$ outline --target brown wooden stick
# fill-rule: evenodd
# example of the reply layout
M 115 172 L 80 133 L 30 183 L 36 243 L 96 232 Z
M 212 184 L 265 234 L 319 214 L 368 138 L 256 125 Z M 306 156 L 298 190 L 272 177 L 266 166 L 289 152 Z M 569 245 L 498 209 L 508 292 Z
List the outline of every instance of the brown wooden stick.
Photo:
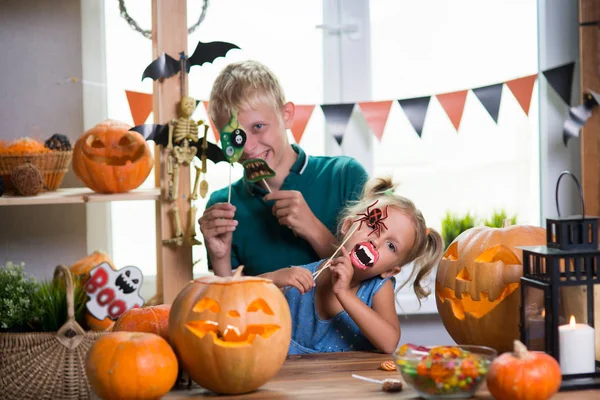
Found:
M 315 281 L 319 275 L 326 269 L 331 265 L 332 260 L 341 249 L 351 236 L 353 235 L 360 225 L 361 224 L 356 224 L 352 230 L 346 237 L 342 243 L 336 250 L 333 254 L 325 264 L 323 268 L 322 268 L 314 274 L 313 273 Z

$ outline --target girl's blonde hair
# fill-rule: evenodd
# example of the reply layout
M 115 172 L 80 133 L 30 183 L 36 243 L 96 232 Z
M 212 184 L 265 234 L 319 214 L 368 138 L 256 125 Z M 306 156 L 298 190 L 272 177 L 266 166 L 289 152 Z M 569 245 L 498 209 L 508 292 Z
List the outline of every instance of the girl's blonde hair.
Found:
M 219 130 L 229 121 L 231 112 L 255 106 L 261 104 L 265 104 L 277 111 L 282 110 L 285 103 L 285 98 L 283 90 L 275 74 L 264 65 L 256 61 L 249 60 L 230 64 L 224 68 L 214 82 L 209 99 L 209 116 Z
M 440 234 L 433 229 L 427 227 L 421 211 L 417 209 L 412 201 L 404 197 L 394 194 L 396 186 L 389 177 L 373 178 L 366 183 L 361 200 L 356 202 L 345 209 L 340 216 L 338 230 L 340 234 L 344 221 L 349 218 L 355 220 L 357 215 L 365 213 L 368 207 L 378 200 L 377 207 L 383 209 L 387 206 L 397 209 L 412 219 L 415 227 L 415 241 L 413 247 L 406 259 L 402 261 L 404 265 L 414 261 L 414 267 L 408 280 L 396 290 L 401 288 L 414 277 L 413 289 L 419 301 L 429 295 L 430 291 L 423 286 L 423 281 L 431 272 L 441 259 L 443 254 L 443 240 Z

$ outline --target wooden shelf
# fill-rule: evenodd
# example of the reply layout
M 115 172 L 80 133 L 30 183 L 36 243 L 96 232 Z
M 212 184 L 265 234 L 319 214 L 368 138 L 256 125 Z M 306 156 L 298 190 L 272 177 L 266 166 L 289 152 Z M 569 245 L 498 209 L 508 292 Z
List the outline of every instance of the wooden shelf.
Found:
M 160 200 L 160 188 L 147 188 L 137 189 L 126 193 L 114 194 L 104 194 L 96 193 L 87 188 L 64 188 L 53 191 L 41 193 L 39 195 L 26 197 L 21 196 L 5 195 L 0 198 L 0 206 L 38 205 L 55 204 L 69 204 L 117 201 L 142 200 Z

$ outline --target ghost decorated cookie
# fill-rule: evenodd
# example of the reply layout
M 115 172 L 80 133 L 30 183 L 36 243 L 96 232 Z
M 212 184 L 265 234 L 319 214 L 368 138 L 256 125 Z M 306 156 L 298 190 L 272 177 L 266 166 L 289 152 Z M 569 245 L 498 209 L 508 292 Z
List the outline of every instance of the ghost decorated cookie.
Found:
M 139 292 L 141 288 L 143 277 L 141 270 L 134 266 L 128 266 L 116 271 L 111 268 L 110 264 L 104 262 L 90 271 L 90 277 L 84 288 L 89 297 L 86 306 L 91 315 L 98 319 L 102 320 L 107 317 L 115 320 L 126 311 L 130 309 L 143 306 L 144 301 Z

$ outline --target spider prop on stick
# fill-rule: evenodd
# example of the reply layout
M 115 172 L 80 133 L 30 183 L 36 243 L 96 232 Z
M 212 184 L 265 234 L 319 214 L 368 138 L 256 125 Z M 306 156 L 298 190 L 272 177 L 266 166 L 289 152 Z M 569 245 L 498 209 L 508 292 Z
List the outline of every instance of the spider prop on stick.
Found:
M 382 227 L 388 229 L 383 220 L 387 218 L 388 214 L 388 208 L 387 204 L 383 212 L 378 208 L 370 209 L 375 206 L 379 200 L 377 200 L 368 207 L 366 213 L 356 214 L 362 217 L 353 221 L 354 222 L 360 222 L 359 229 L 364 221 L 373 231 L 369 235 L 373 233 L 377 233 L 377 237 L 379 237 L 381 232 Z

